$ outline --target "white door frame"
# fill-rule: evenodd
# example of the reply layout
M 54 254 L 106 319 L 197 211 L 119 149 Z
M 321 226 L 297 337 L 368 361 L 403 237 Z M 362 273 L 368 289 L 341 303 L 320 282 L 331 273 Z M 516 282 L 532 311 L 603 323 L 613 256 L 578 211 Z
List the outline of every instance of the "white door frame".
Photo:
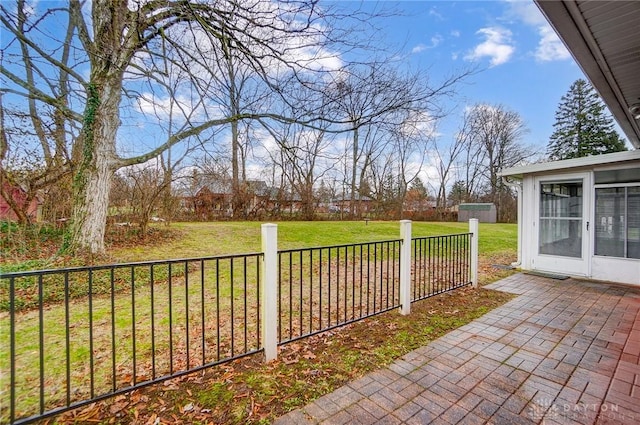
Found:
M 534 228 L 532 244 L 533 254 L 531 260 L 532 269 L 536 270 L 587 277 L 591 275 L 591 261 L 592 254 L 591 231 L 593 227 L 591 223 L 593 211 L 592 200 L 593 192 L 592 173 L 588 172 L 573 173 L 539 176 L 534 179 Z M 558 183 L 582 180 L 582 242 L 580 258 L 557 255 L 540 254 L 540 200 L 541 196 L 540 189 L 542 183 Z

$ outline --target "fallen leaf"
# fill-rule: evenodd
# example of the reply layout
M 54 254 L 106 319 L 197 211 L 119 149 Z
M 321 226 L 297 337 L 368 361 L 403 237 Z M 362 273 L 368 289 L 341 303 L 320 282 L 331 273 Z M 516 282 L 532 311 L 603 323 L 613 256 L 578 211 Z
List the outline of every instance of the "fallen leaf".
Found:
M 299 357 L 295 356 L 297 357 L 291 358 L 287 358 L 283 359 L 283 362 L 287 365 L 289 365 L 294 364 L 299 362 Z
M 127 403 L 120 402 L 116 402 L 110 406 L 109 410 L 112 415 L 117 413 L 120 412 L 127 407 Z
M 295 343 L 291 343 L 293 344 L 290 344 L 289 349 L 294 352 L 296 352 L 300 351 L 301 348 L 299 344 Z

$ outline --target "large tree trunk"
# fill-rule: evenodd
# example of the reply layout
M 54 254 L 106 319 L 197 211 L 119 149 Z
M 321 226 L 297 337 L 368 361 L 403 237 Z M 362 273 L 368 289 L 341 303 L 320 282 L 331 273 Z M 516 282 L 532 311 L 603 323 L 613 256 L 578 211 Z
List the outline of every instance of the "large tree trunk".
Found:
M 71 247 L 72 251 L 88 251 L 93 254 L 104 253 L 104 239 L 112 178 L 116 165 L 116 136 L 119 125 L 119 107 L 121 96 L 120 78 L 109 76 L 101 80 L 95 79 L 98 83 L 89 87 L 84 127 L 82 137 L 82 161 L 74 179 L 74 210 L 71 230 L 72 236 Z
M 301 207 L 302 217 L 304 220 L 311 221 L 315 219 L 315 203 L 313 189 L 313 180 L 309 175 L 305 179 L 304 184 L 300 193 L 301 197 L 302 209 Z
M 94 169 L 84 173 L 87 180 L 85 184 L 75 190 L 75 204 L 72 227 L 73 240 L 72 245 L 73 250 L 89 251 L 90 253 L 97 254 L 104 252 L 104 242 L 109 196 L 113 172 L 105 155 L 96 152 Z
M 72 251 L 87 251 L 93 254 L 104 253 L 104 239 L 112 178 L 115 171 L 118 167 L 116 151 L 116 136 L 120 123 L 119 110 L 122 93 L 123 75 L 132 56 L 138 32 L 127 20 L 128 10 L 126 1 L 94 0 L 92 8 L 94 43 L 88 45 L 91 64 L 91 73 L 88 86 L 82 133 L 79 140 L 81 160 L 75 173 L 73 182 L 74 206 L 71 229 L 70 247 Z M 129 38 L 122 38 L 125 33 L 129 34 Z

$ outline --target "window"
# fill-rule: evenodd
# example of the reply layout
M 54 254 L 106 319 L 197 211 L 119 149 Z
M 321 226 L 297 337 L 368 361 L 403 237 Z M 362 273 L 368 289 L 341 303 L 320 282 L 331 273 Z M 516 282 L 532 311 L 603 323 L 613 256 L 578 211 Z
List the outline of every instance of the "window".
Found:
M 640 181 L 640 168 L 624 168 L 622 169 L 616 169 L 600 171 L 595 171 L 594 176 L 596 185 L 603 184 L 609 184 L 632 183 Z
M 605 256 L 640 259 L 640 186 L 610 187 L 596 188 L 595 234 L 595 255 Z
M 540 213 L 539 254 L 555 255 L 578 258 L 582 258 L 582 239 L 583 185 L 581 180 L 576 181 L 554 182 L 545 182 L 540 184 Z

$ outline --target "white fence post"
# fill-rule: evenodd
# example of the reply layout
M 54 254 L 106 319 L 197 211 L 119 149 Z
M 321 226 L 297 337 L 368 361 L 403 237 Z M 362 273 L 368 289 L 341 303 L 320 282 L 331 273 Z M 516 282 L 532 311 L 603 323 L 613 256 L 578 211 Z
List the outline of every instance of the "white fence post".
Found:
M 262 304 L 261 308 L 262 318 L 262 343 L 264 348 L 265 360 L 269 362 L 277 358 L 278 344 L 278 338 L 277 334 L 278 324 L 278 301 L 277 278 L 277 224 L 266 223 L 261 225 L 262 249 L 263 254 L 261 288 L 262 296 Z
M 473 218 L 469 220 L 469 233 L 472 233 L 471 240 L 471 260 L 470 268 L 472 287 L 474 288 L 478 288 L 478 253 L 479 223 L 478 219 Z
M 400 220 L 400 237 L 402 240 L 400 254 L 400 286 L 399 290 L 400 300 L 400 312 L 402 315 L 406 315 L 410 314 L 411 304 L 411 248 L 412 234 L 411 230 L 412 224 L 411 220 Z

